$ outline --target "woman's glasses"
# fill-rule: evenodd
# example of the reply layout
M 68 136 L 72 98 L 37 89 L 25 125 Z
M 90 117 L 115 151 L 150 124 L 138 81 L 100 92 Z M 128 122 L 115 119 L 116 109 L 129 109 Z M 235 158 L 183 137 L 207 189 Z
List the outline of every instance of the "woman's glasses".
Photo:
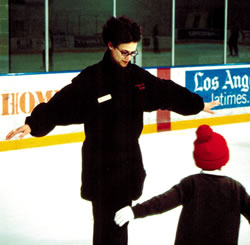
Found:
M 132 52 L 130 52 L 126 50 L 120 50 L 117 46 L 117 48 L 123 57 L 127 57 L 130 56 L 134 57 L 138 55 L 138 51 L 137 50 Z

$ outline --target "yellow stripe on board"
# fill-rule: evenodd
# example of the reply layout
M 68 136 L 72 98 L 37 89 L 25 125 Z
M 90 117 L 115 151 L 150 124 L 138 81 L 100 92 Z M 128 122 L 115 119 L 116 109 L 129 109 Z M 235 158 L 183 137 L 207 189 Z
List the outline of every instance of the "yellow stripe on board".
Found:
M 53 145 L 71 143 L 81 142 L 84 140 L 85 136 L 84 132 L 79 132 L 75 133 L 70 133 L 66 134 L 52 135 L 41 137 L 36 137 L 20 139 L 5 141 L 0 141 L 0 152 L 7 151 L 23 149 L 38 147 L 48 146 Z M 143 129 L 143 134 L 153 133 L 157 131 L 157 126 L 156 124 L 154 125 L 145 125 Z
M 38 137 L 26 138 L 19 140 L 0 141 L 0 152 L 7 151 L 39 147 L 54 145 L 61 144 L 81 142 L 84 140 L 85 136 L 84 132 L 73 133 L 56 135 L 51 135 L 42 137 Z M 171 130 L 182 130 L 191 128 L 195 128 L 202 124 L 207 124 L 211 126 L 227 124 L 246 122 L 250 122 L 250 114 L 241 114 L 239 115 L 232 115 L 220 117 L 216 117 L 200 119 L 188 120 L 173 122 L 171 122 Z M 157 133 L 157 124 L 153 124 L 151 125 L 144 125 L 143 129 L 142 134 Z
M 238 123 L 249 122 L 250 120 L 250 114 L 242 114 L 238 115 L 233 115 L 218 117 L 207 118 L 182 121 L 171 122 L 171 130 L 181 130 L 190 128 L 194 128 L 198 127 L 203 124 L 207 124 L 211 126 L 221 125 L 228 124 Z
M 16 150 L 30 148 L 47 146 L 59 144 L 72 143 L 84 141 L 85 135 L 82 131 L 77 133 L 73 133 L 56 135 L 52 135 L 41 137 L 36 137 L 20 139 L 12 140 L 0 141 L 0 152 L 5 151 Z
M 143 129 L 142 134 L 146 134 L 155 133 L 157 132 L 157 124 L 153 124 L 149 125 L 144 125 Z

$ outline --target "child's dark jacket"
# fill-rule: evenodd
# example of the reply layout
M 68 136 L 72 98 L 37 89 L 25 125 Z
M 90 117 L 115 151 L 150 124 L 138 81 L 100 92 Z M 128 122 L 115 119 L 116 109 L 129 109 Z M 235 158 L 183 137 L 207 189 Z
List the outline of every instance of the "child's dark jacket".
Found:
M 238 240 L 239 227 L 241 213 L 250 223 L 250 197 L 240 183 L 229 177 L 206 174 L 201 173 L 184 178 L 180 183 L 176 185 L 168 191 L 141 204 L 136 205 L 133 210 L 135 218 L 144 217 L 148 215 L 158 214 L 169 210 L 181 205 L 183 206 L 180 216 L 176 236 L 175 245 L 236 245 Z

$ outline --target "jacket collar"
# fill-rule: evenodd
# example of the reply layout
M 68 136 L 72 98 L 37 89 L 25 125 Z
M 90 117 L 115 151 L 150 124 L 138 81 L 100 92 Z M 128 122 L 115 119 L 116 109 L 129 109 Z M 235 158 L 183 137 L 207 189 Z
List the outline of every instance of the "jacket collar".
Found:
M 125 72 L 130 69 L 131 65 L 131 62 L 128 63 L 127 67 L 122 67 L 114 61 L 113 56 L 112 58 L 111 51 L 108 49 L 107 49 L 104 54 L 103 60 L 105 68 L 106 69 L 111 72 L 117 72 L 115 71 L 121 72 Z
M 201 170 L 201 172 L 199 173 L 204 174 L 214 175 L 223 176 L 223 174 L 221 170 L 215 170 L 211 171 Z

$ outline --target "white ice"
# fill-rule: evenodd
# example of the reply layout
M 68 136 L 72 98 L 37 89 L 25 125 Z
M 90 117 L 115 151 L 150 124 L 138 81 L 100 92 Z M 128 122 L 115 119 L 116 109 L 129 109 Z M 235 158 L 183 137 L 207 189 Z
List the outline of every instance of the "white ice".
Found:
M 0 152 L 0 245 L 92 245 L 92 227 L 93 223 L 91 203 L 80 198 L 81 156 L 81 143 L 69 144 L 4 152 Z M 192 159 L 193 143 L 195 136 L 195 129 L 174 131 L 142 135 L 140 141 L 147 176 L 141 198 L 134 203 L 141 202 L 157 194 L 164 192 L 188 175 L 199 172 Z M 227 140 L 230 150 L 230 161 L 223 169 L 223 173 L 241 182 L 250 194 L 250 123 L 240 123 L 211 127 L 217 132 L 222 134 Z M 181 207 L 175 209 L 163 214 L 135 220 L 129 224 L 129 245 L 142 245 L 163 244 L 170 245 L 174 243 L 176 228 Z M 239 239 L 239 245 L 249 245 L 250 238 L 249 225 L 246 219 L 242 216 Z

